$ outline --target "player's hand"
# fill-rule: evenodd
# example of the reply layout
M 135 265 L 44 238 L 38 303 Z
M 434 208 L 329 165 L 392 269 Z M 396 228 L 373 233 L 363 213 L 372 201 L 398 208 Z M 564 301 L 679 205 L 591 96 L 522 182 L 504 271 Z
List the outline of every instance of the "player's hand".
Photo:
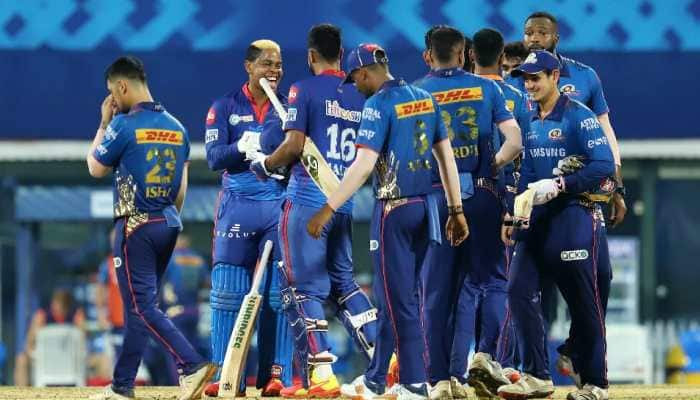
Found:
M 260 152 L 251 152 L 246 154 L 246 160 L 251 160 L 250 170 L 255 174 L 258 179 L 264 181 L 270 178 L 277 180 L 285 180 L 286 168 L 284 167 L 279 167 L 269 171 L 265 165 L 266 155 Z
M 101 120 L 100 127 L 105 130 L 113 118 L 117 111 L 117 106 L 111 94 L 104 99 L 101 108 Z
M 619 193 L 615 192 L 612 197 L 610 213 L 610 220 L 612 229 L 622 223 L 624 219 L 627 212 L 627 208 L 624 197 Z
M 254 152 L 258 152 L 261 150 L 260 143 L 260 133 L 256 132 L 249 131 L 245 131 L 241 137 L 237 142 L 237 149 L 240 153 L 244 153 L 246 154 Z
M 326 203 L 318 212 L 314 214 L 307 224 L 307 231 L 309 235 L 316 239 L 320 238 L 322 232 L 325 226 L 330 220 L 334 214 L 334 210 Z
M 535 194 L 533 200 L 533 205 L 539 205 L 544 204 L 548 202 L 557 197 L 561 190 L 561 179 L 543 179 L 536 182 L 528 184 L 528 188 L 532 188 L 535 189 Z
M 504 216 L 504 222 L 501 227 L 501 239 L 503 243 L 507 246 L 512 246 L 515 242 L 511 239 L 513 231 L 513 227 L 512 223 L 513 219 L 507 212 Z M 510 222 L 507 225 L 506 222 Z
M 446 239 L 450 242 L 451 246 L 455 247 L 462 243 L 469 235 L 469 231 L 465 217 L 463 213 L 459 212 L 448 216 L 446 227 Z

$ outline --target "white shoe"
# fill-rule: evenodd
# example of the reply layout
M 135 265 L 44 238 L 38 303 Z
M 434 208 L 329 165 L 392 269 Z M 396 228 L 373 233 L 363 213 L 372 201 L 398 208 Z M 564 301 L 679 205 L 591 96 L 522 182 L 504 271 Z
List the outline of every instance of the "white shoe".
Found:
M 498 395 L 503 398 L 509 400 L 515 400 L 535 398 L 546 398 L 553 394 L 555 390 L 551 379 L 547 380 L 539 379 L 526 373 L 525 373 L 518 382 L 502 386 L 498 390 Z
M 428 400 L 428 394 L 427 385 L 423 384 L 419 387 L 416 387 L 412 385 L 408 385 L 397 383 L 393 387 L 387 391 L 387 395 L 394 396 L 398 400 Z
M 590 384 L 586 384 L 581 388 L 567 395 L 567 400 L 608 400 L 608 390 Z
M 453 396 L 451 388 L 451 384 L 450 380 L 443 380 L 438 382 L 430 388 L 429 397 L 432 400 L 452 400 Z
M 556 365 L 557 370 L 561 375 L 566 376 L 572 379 L 579 390 L 583 387 L 580 374 L 575 371 L 571 358 L 565 355 L 560 354 L 557 360 Z
M 467 379 L 468 384 L 473 387 L 478 397 L 496 397 L 499 386 L 507 385 L 511 383 L 504 375 L 499 363 L 493 360 L 489 354 L 481 352 L 474 355 L 469 367 L 469 375 Z
M 211 363 L 207 363 L 192 374 L 185 376 L 180 376 L 180 394 L 178 398 L 180 400 L 199 400 L 205 387 L 215 374 L 217 370 L 217 366 Z
M 135 397 L 133 389 L 130 389 L 127 393 L 123 394 L 118 393 L 113 390 L 111 385 L 106 386 L 100 394 L 94 394 L 89 396 L 89 400 L 130 400 L 135 399 Z
M 462 383 L 455 377 L 451 377 L 450 382 L 450 387 L 453 399 L 468 399 L 468 394 L 466 385 L 462 385 Z
M 377 393 L 380 390 L 374 389 L 378 391 L 377 392 L 373 391 L 367 384 L 364 375 L 361 375 L 356 378 L 349 384 L 345 384 L 341 385 L 340 391 L 342 396 L 354 399 L 372 400 L 374 398 L 382 395 L 384 393 Z
M 512 368 L 508 367 L 502 369 L 503 374 L 511 383 L 515 383 L 516 382 L 520 379 L 521 375 L 520 371 L 517 371 L 519 370 Z

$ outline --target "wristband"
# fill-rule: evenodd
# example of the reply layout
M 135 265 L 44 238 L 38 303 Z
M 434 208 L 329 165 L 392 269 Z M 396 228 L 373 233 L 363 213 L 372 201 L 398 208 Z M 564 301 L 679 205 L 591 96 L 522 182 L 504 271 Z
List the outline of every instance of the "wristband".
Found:
M 448 215 L 451 216 L 455 216 L 461 214 L 463 214 L 463 207 L 460 205 L 456 206 L 448 206 Z

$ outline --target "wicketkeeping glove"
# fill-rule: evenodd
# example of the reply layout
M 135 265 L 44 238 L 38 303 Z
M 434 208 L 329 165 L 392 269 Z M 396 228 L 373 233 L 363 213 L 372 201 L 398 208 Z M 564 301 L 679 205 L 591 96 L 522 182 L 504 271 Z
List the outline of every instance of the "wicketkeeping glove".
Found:
M 543 179 L 533 183 L 528 184 L 528 187 L 535 190 L 533 201 L 533 205 L 539 205 L 544 204 L 556 198 L 563 189 L 563 178 L 555 178 L 553 179 Z
M 553 175 L 558 176 L 562 176 L 571 174 L 584 167 L 585 166 L 580 157 L 575 155 L 571 155 L 563 158 L 558 161 L 557 167 L 552 170 Z

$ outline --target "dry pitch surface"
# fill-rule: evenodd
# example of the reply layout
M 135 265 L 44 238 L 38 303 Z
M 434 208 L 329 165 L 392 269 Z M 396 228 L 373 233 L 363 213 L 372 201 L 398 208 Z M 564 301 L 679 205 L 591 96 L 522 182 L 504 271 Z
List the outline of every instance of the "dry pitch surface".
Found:
M 700 385 L 675 386 L 669 385 L 656 385 L 652 386 L 634 385 L 615 385 L 610 389 L 610 400 L 623 399 L 645 400 L 666 399 L 700 399 Z M 34 388 L 0 387 L 0 400 L 13 399 L 62 399 L 66 400 L 79 399 L 87 399 L 90 394 L 99 393 L 100 388 Z M 154 400 L 177 399 L 178 388 L 173 387 L 141 387 L 136 389 L 137 399 Z M 558 387 L 552 399 L 565 399 L 567 393 L 573 388 L 567 387 Z M 256 398 L 257 391 L 253 389 L 248 389 L 249 398 Z M 469 399 L 476 399 L 472 394 Z

